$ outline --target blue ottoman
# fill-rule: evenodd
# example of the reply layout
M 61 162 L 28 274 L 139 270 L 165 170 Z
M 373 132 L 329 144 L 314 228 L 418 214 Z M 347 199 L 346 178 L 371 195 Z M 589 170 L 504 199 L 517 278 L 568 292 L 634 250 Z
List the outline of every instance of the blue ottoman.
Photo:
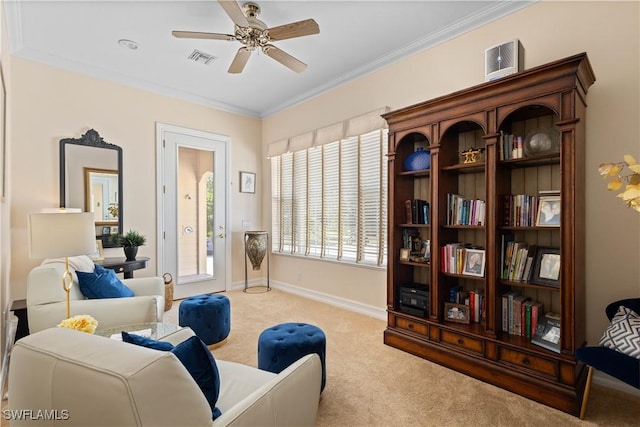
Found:
M 185 298 L 180 304 L 179 309 L 179 325 L 185 327 L 190 327 L 199 338 L 208 346 L 220 343 L 228 337 L 230 330 L 230 301 L 225 295 L 208 294 Z
M 325 358 L 326 348 L 326 340 L 324 332 L 319 327 L 304 323 L 283 323 L 264 330 L 260 335 L 258 341 L 258 368 L 264 370 L 275 373 L 279 373 L 297 360 L 306 355 L 314 353 L 319 355 L 322 366 L 322 373 L 321 392 L 324 388 L 326 380 Z

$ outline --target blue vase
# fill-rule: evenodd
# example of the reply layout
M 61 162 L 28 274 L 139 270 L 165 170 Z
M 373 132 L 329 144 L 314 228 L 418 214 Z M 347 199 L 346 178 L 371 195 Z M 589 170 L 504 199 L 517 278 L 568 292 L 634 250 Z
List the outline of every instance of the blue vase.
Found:
M 406 158 L 404 162 L 404 166 L 407 171 L 415 171 L 422 170 L 430 168 L 430 152 L 419 147 L 415 152 L 411 154 Z

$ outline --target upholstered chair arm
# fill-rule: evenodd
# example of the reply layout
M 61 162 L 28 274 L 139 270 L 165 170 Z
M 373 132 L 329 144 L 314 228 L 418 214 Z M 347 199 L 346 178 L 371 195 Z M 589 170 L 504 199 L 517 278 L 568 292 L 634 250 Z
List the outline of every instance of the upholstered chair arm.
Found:
M 161 322 L 164 309 L 164 303 L 161 296 L 137 296 L 128 298 L 115 298 L 84 300 L 72 300 L 70 306 L 71 315 L 87 314 L 92 316 L 99 321 L 98 329 L 104 329 L 129 324 L 151 322 Z M 65 318 L 66 306 L 66 301 L 48 304 L 28 306 L 28 316 L 30 333 L 53 327 L 60 323 Z
M 259 425 L 264 427 L 271 426 L 315 426 L 320 395 L 322 368 L 319 356 L 314 353 L 303 357 L 291 365 L 275 377 L 257 389 L 232 407 L 227 409 L 222 401 L 224 399 L 225 375 L 229 375 L 229 370 L 233 375 L 233 367 L 228 363 L 221 361 L 219 367 L 221 375 L 221 396 L 219 402 L 223 414 L 214 420 L 213 425 L 227 426 Z
M 159 341 L 168 342 L 175 346 L 185 341 L 192 336 L 196 334 L 188 327 L 182 327 L 176 331 L 165 336 L 160 339 Z
M 121 280 L 124 284 L 132 290 L 136 296 L 149 295 L 147 296 L 156 295 L 160 295 L 164 297 L 164 280 L 160 277 L 141 277 L 139 278 L 134 278 Z

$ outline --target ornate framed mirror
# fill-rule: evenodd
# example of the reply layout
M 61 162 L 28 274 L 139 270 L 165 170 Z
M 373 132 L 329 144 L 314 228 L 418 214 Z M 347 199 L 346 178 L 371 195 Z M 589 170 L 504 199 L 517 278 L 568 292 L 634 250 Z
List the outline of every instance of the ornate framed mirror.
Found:
M 123 208 L 122 151 L 121 147 L 104 141 L 97 131 L 91 129 L 79 138 L 66 138 L 60 140 L 59 154 L 60 158 L 60 208 L 77 208 L 87 212 L 93 212 L 95 216 L 96 238 L 102 240 L 103 247 L 115 247 L 110 235 L 122 232 L 123 228 Z

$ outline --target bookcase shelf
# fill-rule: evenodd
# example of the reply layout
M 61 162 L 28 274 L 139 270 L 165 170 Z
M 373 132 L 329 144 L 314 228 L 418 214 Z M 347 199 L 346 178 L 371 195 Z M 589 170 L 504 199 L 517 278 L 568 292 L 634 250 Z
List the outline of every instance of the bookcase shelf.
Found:
M 576 416 L 580 413 L 587 369 L 574 358 L 575 350 L 585 345 L 585 323 L 584 196 L 586 95 L 595 78 L 585 52 L 496 80 L 384 114 L 389 127 L 389 250 L 387 302 L 388 324 L 383 336 L 385 343 Z M 429 307 L 424 316 L 416 316 L 400 304 L 400 288 L 417 284 L 428 288 Z M 545 312 L 560 325 L 556 348 L 548 349 L 531 342 L 536 321 Z M 401 261 L 398 254 L 406 247 L 408 230 L 417 230 L 422 245 L 429 245 L 430 264 Z M 406 205 L 410 199 L 429 202 L 429 224 L 407 224 Z M 445 312 L 445 303 L 466 303 L 480 310 L 478 318 L 466 325 Z M 404 171 L 404 160 L 420 147 L 431 152 L 430 170 Z M 532 137 L 541 133 L 549 136 L 551 144 L 534 146 Z M 482 153 L 474 163 L 464 163 L 463 154 Z M 536 215 L 552 226 L 540 226 Z M 535 271 L 536 281 L 525 281 Z M 478 270 L 477 259 L 481 259 L 483 268 Z M 507 258 L 507 245 L 514 251 Z M 540 200 L 551 201 L 544 208 Z M 456 274 L 444 271 L 454 271 L 472 274 Z
M 425 170 L 411 171 L 401 171 L 397 172 L 398 177 L 399 176 L 418 177 L 429 177 L 431 172 L 430 169 L 423 169 Z
M 547 291 L 553 291 L 557 292 L 561 291 L 559 286 L 558 288 L 540 284 L 526 282 L 510 281 L 504 280 L 500 280 L 499 283 L 506 286 L 513 286 L 517 287 L 535 289 Z

